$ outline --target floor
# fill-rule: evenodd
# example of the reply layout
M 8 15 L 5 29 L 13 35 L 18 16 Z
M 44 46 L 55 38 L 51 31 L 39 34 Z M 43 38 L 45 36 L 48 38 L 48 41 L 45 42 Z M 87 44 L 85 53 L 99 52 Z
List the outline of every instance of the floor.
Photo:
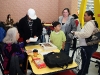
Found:
M 86 75 L 98 75 L 98 68 L 94 66 L 96 65 L 96 64 L 92 62 L 90 64 L 89 73 Z M 29 69 L 28 71 L 28 75 L 30 75 L 31 71 Z M 46 42 L 48 42 L 48 38 L 47 37 L 49 36 L 46 36 Z M 100 53 L 100 45 L 97 51 L 99 51 Z M 72 54 L 72 50 L 70 50 L 70 56 Z M 0 75 L 2 75 L 1 70 L 0 71 Z M 94 60 L 96 59 L 91 59 Z

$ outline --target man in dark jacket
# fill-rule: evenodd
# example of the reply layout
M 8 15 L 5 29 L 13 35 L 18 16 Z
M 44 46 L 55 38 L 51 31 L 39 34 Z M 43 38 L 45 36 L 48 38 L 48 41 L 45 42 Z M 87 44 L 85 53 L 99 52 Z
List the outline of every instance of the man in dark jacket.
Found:
M 38 42 L 42 33 L 42 27 L 43 29 L 41 22 L 41 20 L 37 17 L 34 9 L 30 8 L 28 11 L 26 16 L 21 19 L 20 19 L 19 23 L 17 27 L 18 27 L 18 30 L 20 34 L 20 37 L 22 37 L 25 43 L 26 46 L 26 43 L 30 43 L 32 41 L 28 40 L 31 38 L 29 37 L 34 38 L 38 37 Z

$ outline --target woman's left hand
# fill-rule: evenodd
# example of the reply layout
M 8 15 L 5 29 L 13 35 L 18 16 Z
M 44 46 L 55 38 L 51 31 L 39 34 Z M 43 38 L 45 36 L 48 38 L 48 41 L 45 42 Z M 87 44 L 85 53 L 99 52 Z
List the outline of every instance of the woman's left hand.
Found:
M 71 31 L 72 34 L 75 35 L 75 31 Z

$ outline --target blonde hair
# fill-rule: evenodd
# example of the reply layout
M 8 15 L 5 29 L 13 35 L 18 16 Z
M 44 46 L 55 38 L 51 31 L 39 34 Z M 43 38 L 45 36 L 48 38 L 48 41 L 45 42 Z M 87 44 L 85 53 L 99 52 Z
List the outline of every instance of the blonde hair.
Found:
M 17 43 L 16 36 L 18 30 L 16 30 L 18 29 L 14 27 L 9 29 L 8 30 L 4 39 L 3 40 L 4 43 L 13 43 L 11 44 L 16 43 Z

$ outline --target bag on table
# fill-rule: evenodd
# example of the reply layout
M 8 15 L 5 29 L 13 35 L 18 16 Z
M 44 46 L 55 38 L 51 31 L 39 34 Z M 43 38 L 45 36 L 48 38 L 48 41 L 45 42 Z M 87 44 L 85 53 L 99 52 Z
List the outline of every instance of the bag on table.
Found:
M 96 21 L 94 21 L 94 24 L 92 21 L 93 24 L 96 28 L 93 32 L 91 36 L 90 37 L 85 39 L 88 46 L 91 45 L 98 44 L 100 41 L 100 30 L 99 30 L 97 25 L 98 25 Z
M 67 69 L 68 64 L 71 64 L 73 61 L 73 59 L 64 53 L 62 52 L 58 53 L 52 52 L 46 55 L 44 55 L 44 61 L 46 65 L 50 68 L 59 67 L 63 68 L 65 65 Z

